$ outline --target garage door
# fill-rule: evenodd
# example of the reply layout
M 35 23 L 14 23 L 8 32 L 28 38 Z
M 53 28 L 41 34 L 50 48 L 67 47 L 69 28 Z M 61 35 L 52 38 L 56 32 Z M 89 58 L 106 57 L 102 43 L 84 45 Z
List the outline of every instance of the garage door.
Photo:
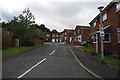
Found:
M 52 39 L 52 42 L 55 42 L 55 39 Z

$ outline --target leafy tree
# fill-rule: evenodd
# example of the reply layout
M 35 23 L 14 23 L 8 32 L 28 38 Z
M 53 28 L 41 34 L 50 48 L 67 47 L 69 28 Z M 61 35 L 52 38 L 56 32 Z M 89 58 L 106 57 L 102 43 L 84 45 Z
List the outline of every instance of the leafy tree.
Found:
M 44 32 L 50 33 L 50 31 L 47 27 L 46 28 L 44 24 L 39 25 L 41 26 L 37 25 L 35 26 L 40 29 Z
M 6 44 L 8 41 L 8 36 L 6 32 L 2 31 L 2 45 Z
M 17 21 L 16 17 L 14 17 L 14 19 L 9 22 L 9 27 L 8 28 L 13 34 L 13 38 L 17 38 L 22 40 L 23 38 L 24 40 L 24 35 L 26 31 L 26 29 L 24 25 Z
M 9 22 L 9 30 L 13 33 L 13 37 L 15 38 L 22 39 L 29 39 L 27 38 L 32 36 L 30 36 L 26 35 L 30 33 L 28 32 L 32 30 L 32 28 L 30 28 L 31 26 L 32 25 L 36 22 L 34 21 L 35 19 L 33 15 L 30 11 L 29 8 L 25 10 L 21 13 L 23 14 L 21 14 L 17 17 L 14 17 L 14 19 L 10 21 Z
M 58 32 L 55 28 L 54 30 L 53 28 L 52 33 L 58 33 Z
M 2 28 L 8 28 L 8 23 L 2 22 Z
M 29 8 L 25 10 L 22 12 L 23 13 L 18 16 L 19 23 L 20 21 L 23 25 L 24 24 L 25 27 L 27 28 L 31 27 L 29 26 L 35 23 L 35 18 L 32 13 L 31 13 Z

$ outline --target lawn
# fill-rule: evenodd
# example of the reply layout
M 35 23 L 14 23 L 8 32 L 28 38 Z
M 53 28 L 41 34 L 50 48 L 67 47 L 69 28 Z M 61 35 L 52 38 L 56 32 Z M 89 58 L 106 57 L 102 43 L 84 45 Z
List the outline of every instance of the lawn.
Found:
M 18 53 L 19 52 L 33 48 L 38 46 L 42 46 L 40 44 L 35 46 L 22 47 L 14 47 L 6 48 L 2 49 L 2 55 L 5 56 Z
M 116 58 L 114 58 L 119 56 L 116 54 L 112 55 L 104 56 L 104 62 L 111 65 L 115 66 L 120 68 L 120 60 L 119 60 Z M 81 51 L 82 50 L 84 51 L 88 54 L 92 54 L 91 51 L 90 47 L 79 47 Z M 101 58 L 101 56 L 97 54 L 92 56 L 100 60 Z

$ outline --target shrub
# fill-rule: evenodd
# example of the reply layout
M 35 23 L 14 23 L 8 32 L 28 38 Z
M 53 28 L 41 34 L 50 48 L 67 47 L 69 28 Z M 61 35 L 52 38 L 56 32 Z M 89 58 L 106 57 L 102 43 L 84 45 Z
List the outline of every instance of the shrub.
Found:
M 23 42 L 22 46 L 35 46 L 35 43 L 31 41 L 27 41 Z

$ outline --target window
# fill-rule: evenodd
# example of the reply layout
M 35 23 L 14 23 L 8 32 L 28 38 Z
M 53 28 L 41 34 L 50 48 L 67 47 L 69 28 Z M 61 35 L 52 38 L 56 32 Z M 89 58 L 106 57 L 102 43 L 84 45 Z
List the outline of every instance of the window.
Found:
M 62 37 L 62 35 L 59 36 Z
M 76 35 L 76 32 L 74 32 L 74 35 Z
M 78 41 L 82 42 L 81 41 L 81 35 L 78 36 Z
M 110 43 L 111 41 L 110 37 L 110 33 L 105 33 L 104 40 L 103 38 L 104 43 Z
M 103 16 L 103 20 L 104 22 L 107 18 L 107 14 L 106 12 Z
M 96 20 L 93 24 L 93 27 L 96 27 Z
M 118 28 L 118 43 L 120 43 L 120 28 Z
M 78 30 L 78 33 L 80 33 L 80 30 Z
M 50 36 L 48 35 L 47 35 L 48 37 Z
M 52 36 L 55 37 L 54 33 Z
M 67 37 L 65 37 L 65 40 L 67 40 Z
M 92 36 L 92 42 L 95 43 L 96 43 L 96 34 Z
M 55 36 L 58 37 L 58 35 Z
M 65 32 L 65 35 L 67 35 L 67 32 Z
M 116 11 L 117 13 L 120 9 L 120 2 L 116 4 Z

